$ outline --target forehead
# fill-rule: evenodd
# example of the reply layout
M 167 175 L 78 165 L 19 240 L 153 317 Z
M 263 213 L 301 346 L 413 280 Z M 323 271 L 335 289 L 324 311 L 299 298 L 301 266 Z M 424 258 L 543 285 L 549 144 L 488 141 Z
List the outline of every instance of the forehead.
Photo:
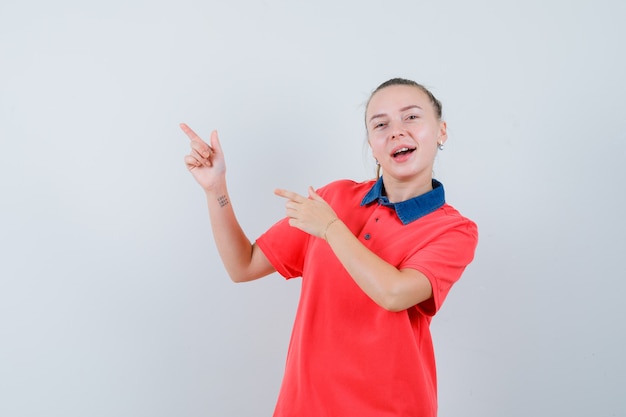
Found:
M 429 98 L 426 93 L 419 88 L 414 86 L 404 85 L 393 85 L 382 89 L 377 92 L 371 97 L 366 110 L 366 114 L 384 112 L 391 112 L 410 105 L 416 105 L 427 111 L 433 108 Z

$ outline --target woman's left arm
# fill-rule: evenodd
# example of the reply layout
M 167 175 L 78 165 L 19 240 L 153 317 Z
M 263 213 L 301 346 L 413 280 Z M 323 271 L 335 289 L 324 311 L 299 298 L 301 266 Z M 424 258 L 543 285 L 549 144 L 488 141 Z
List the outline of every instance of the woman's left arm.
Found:
M 385 261 L 361 243 L 337 216 L 330 206 L 309 186 L 309 198 L 305 197 L 293 192 L 284 190 L 276 190 L 275 194 L 287 199 L 286 210 L 290 225 L 318 237 L 326 240 L 341 263 L 360 288 L 375 302 L 384 309 L 391 311 L 401 311 L 427 300 L 432 296 L 432 287 L 428 278 L 420 272 L 414 269 L 404 269 L 400 270 Z

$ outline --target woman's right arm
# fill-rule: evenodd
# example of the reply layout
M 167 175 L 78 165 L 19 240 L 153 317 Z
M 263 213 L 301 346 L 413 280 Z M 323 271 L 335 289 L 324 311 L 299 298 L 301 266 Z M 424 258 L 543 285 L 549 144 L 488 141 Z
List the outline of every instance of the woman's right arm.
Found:
M 224 157 L 216 130 L 211 133 L 210 145 L 205 142 L 190 128 L 185 124 L 180 124 L 181 128 L 191 141 L 191 153 L 185 156 L 185 162 L 187 167 L 199 184 L 205 191 L 213 235 L 222 261 L 231 279 L 235 282 L 243 282 L 253 280 L 275 272 L 274 268 L 257 245 L 251 243 L 244 233 L 235 216 L 228 193 L 225 176 L 226 169 Z

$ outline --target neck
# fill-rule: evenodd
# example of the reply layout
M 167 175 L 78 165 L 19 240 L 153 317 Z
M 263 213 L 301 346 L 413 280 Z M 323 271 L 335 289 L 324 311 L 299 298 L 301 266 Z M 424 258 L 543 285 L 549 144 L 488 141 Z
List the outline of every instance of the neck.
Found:
M 404 182 L 391 178 L 388 179 L 383 175 L 383 182 L 386 195 L 390 202 L 395 203 L 408 200 L 426 193 L 432 190 L 432 178 L 429 177 L 417 183 L 414 181 L 408 182 Z

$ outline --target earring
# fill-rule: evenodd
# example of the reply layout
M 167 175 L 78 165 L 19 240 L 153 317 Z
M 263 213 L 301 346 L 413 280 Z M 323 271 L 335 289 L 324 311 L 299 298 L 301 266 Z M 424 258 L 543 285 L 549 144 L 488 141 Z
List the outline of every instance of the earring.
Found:
M 380 165 L 378 160 L 375 158 L 375 163 L 376 165 Z
M 438 144 L 438 149 L 440 150 L 444 150 L 445 147 L 443 143 L 441 142 L 439 143 Z

